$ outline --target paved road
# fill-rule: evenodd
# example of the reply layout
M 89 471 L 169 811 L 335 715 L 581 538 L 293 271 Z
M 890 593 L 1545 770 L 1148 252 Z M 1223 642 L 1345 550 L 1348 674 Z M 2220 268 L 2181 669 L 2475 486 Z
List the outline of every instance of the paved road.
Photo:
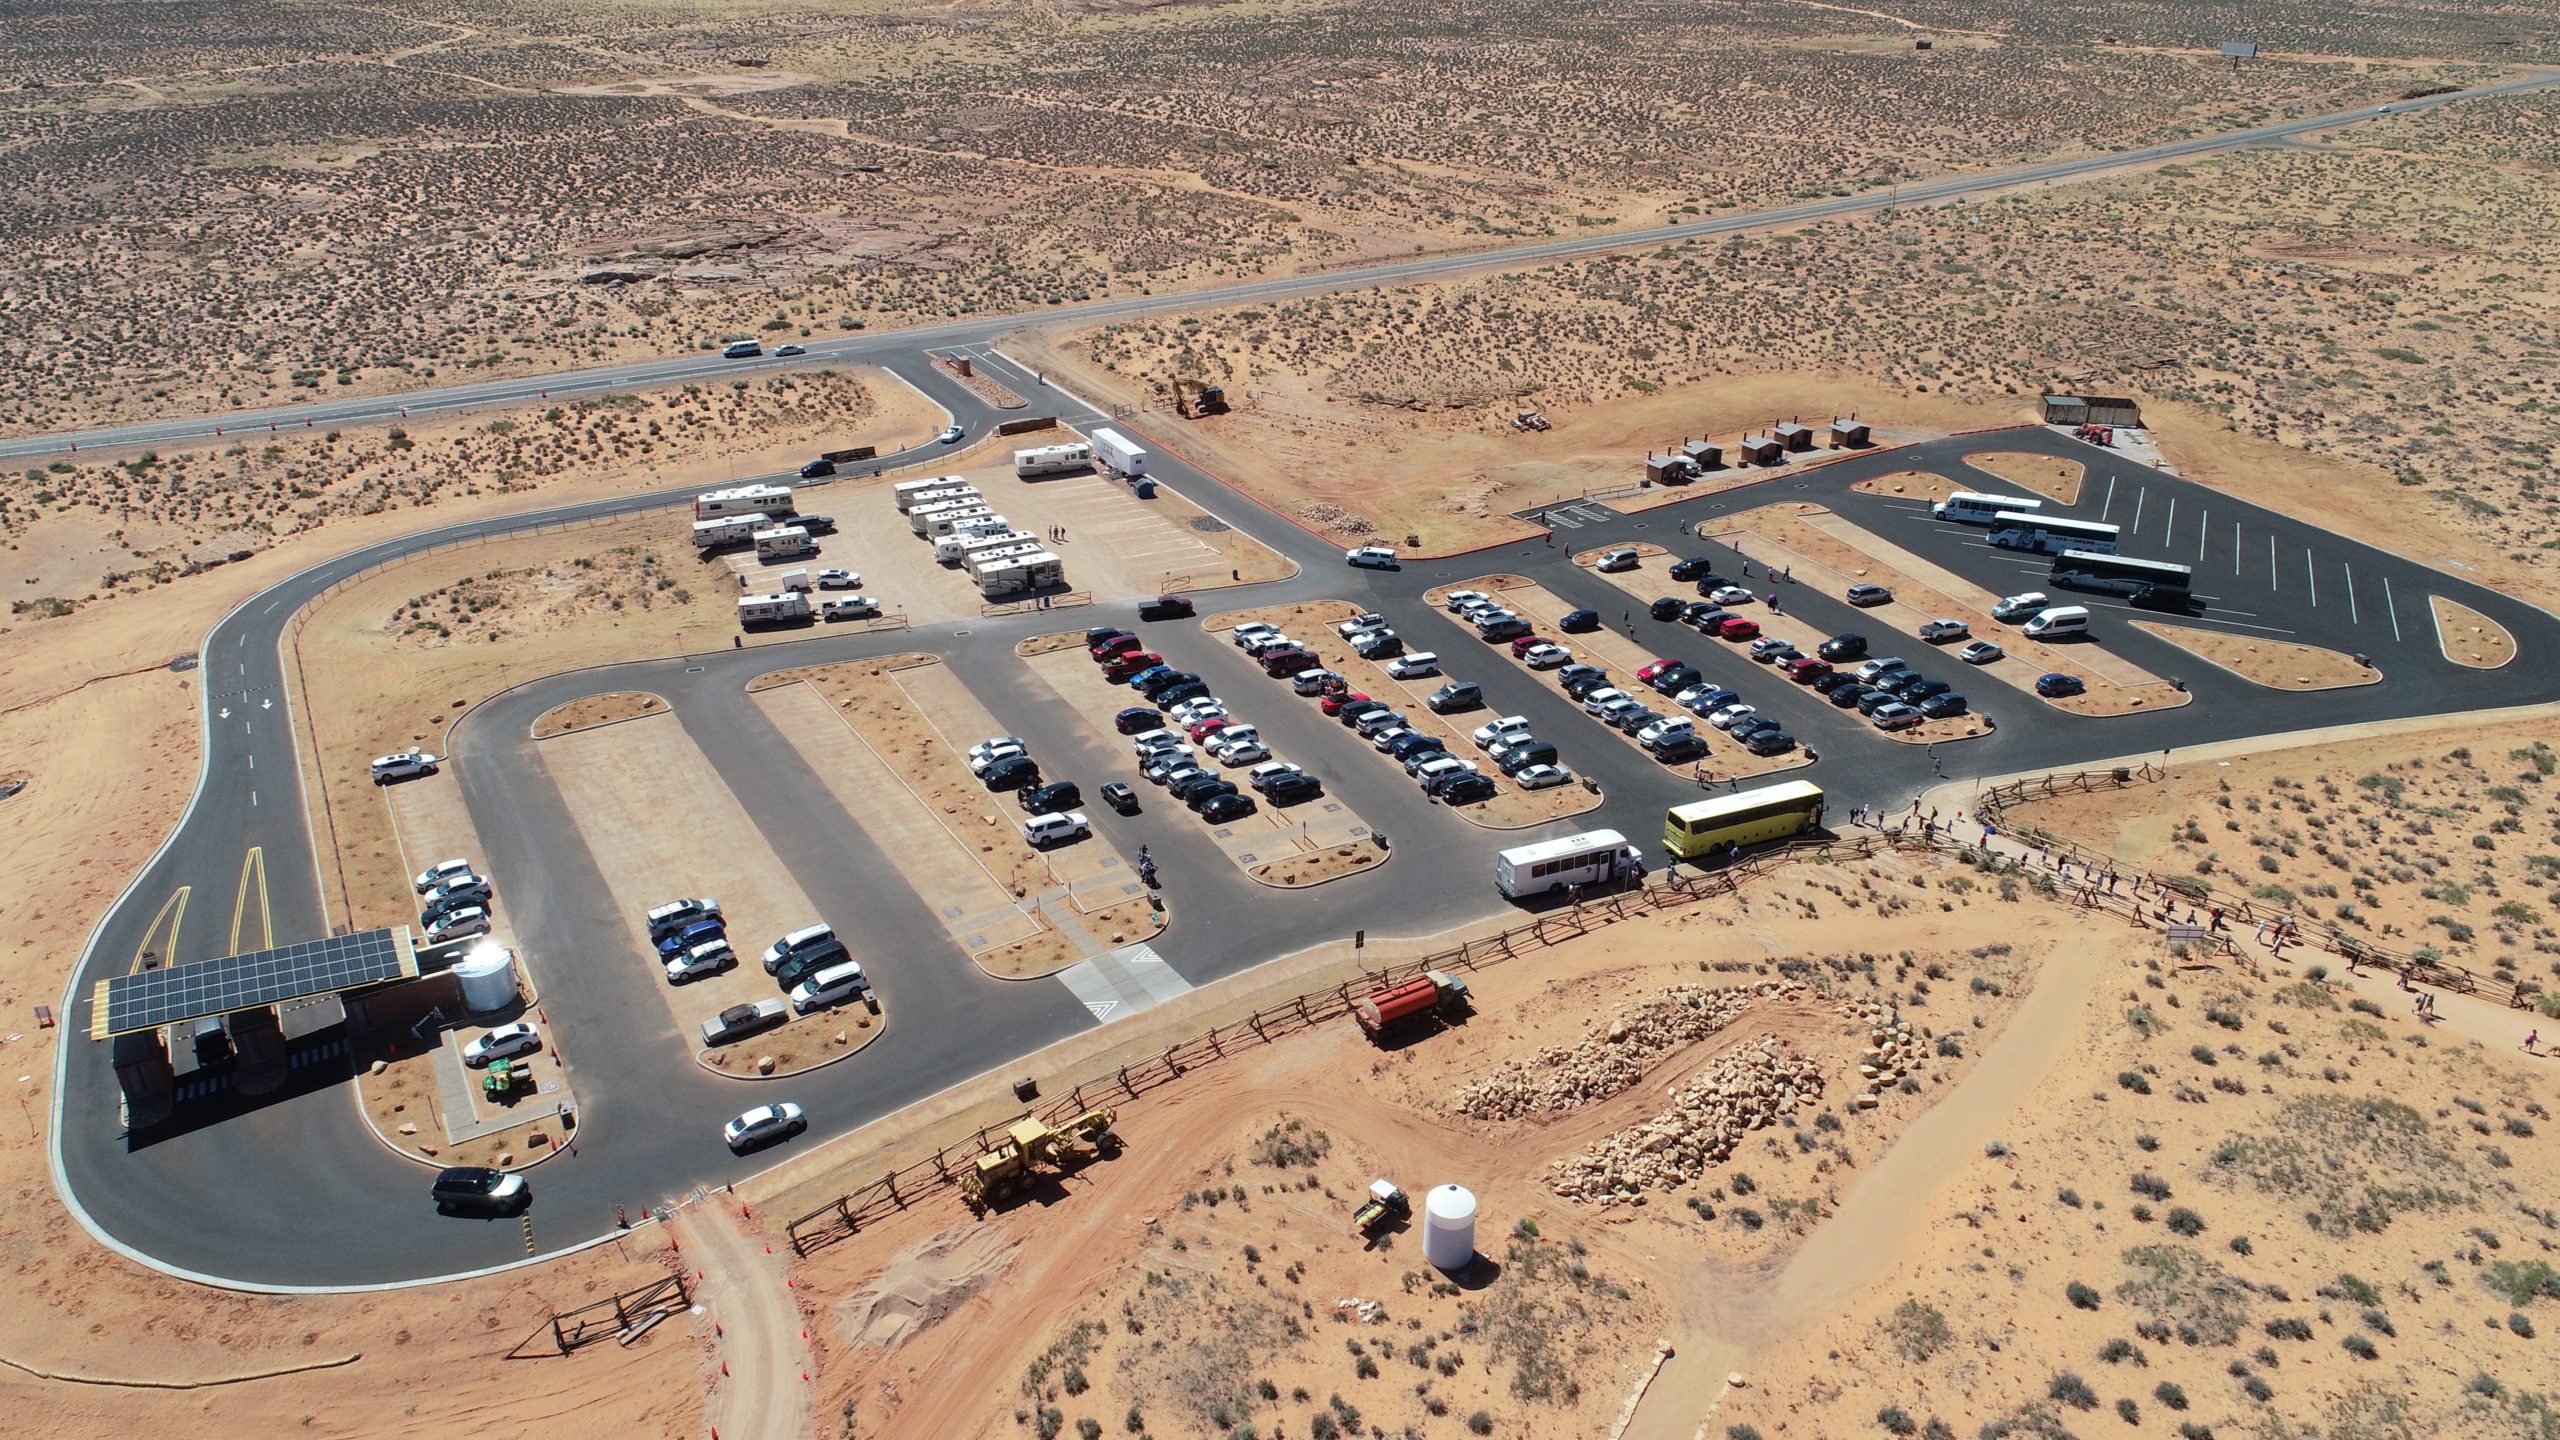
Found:
M 2515 601 L 2037 428 L 1865 455 L 1647 512 L 1599 513 L 1553 546 L 1530 542 L 1388 572 L 1347 570 L 1338 551 L 1157 448 L 1159 479 L 1302 563 L 1298 578 L 1237 593 L 1239 605 L 1333 596 L 1375 607 L 1488 691 L 1493 713 L 1527 713 L 1609 797 L 1601 811 L 1553 826 L 1654 834 L 1664 803 L 1695 792 L 1475 641 L 1419 597 L 1429 587 L 1497 570 L 1526 574 L 1576 602 L 1628 610 L 1626 594 L 1568 558 L 1601 543 L 1654 539 L 1681 553 L 1726 554 L 1687 536 L 1713 517 L 1783 499 L 1818 500 L 1997 590 L 2018 558 L 1848 483 L 1903 468 L 1945 468 L 1987 491 L 2013 488 L 1959 467 L 1972 448 L 2037 449 L 2090 462 L 2080 513 L 2127 525 L 2127 552 L 2197 561 L 2218 590 L 2204 625 L 2255 626 L 2374 657 L 2389 679 L 2363 689 L 2294 696 L 2249 685 L 2113 623 L 2106 643 L 2160 673 L 2184 673 L 2197 701 L 2175 713 L 2101 720 L 2070 716 L 1985 682 L 1973 688 L 2002 723 L 1995 736 L 1941 748 L 1950 776 L 1996 773 L 2338 721 L 2527 703 L 2560 695 L 2560 676 L 2524 665 L 2486 673 L 2449 665 L 2436 650 L 2424 595 L 2445 594 L 2499 618 L 2529 647 L 2560 646 L 2560 623 Z M 1017 681 L 1016 639 L 1125 615 L 1110 606 L 861 636 L 814 631 L 788 646 L 643 662 L 535 681 L 483 704 L 455 729 L 458 782 L 509 892 L 509 925 L 535 957 L 581 956 L 618 927 L 594 861 L 524 737 L 535 714 L 581 694 L 631 687 L 661 693 L 829 920 L 865 934 L 894 1024 L 860 1059 L 794 1083 L 820 1141 L 1098 1022 L 1063 984 L 994 982 L 975 970 L 873 842 L 740 691 L 766 669 L 917 648 L 941 652 L 1002 723 L 1056 748 L 1089 785 L 1111 774 L 1120 756 Z M 341 1286 L 449 1274 L 521 1260 L 517 1228 L 436 1219 L 421 1201 L 421 1170 L 370 1144 L 331 1065 L 305 1067 L 303 1092 L 244 1112 L 224 1096 L 186 1107 L 168 1131 L 130 1141 L 117 1132 L 115 1085 L 101 1048 L 66 1045 L 56 1140 L 61 1177 L 97 1231 L 161 1264 L 263 1285 Z M 1299 897 L 1255 886 L 1195 840 L 1191 819 L 1163 804 L 1130 821 L 1098 814 L 1124 852 L 1153 844 L 1174 900 L 1174 923 L 1155 946 L 1188 984 L 1208 984 L 1324 935 L 1428 933 L 1500 910 L 1486 882 L 1491 851 L 1515 840 L 1469 827 L 1400 784 L 1366 745 L 1281 693 L 1220 639 L 1181 622 L 1152 627 L 1149 642 L 1206 675 L 1396 840 L 1388 868 Z M 183 883 L 218 912 L 250 843 L 265 847 L 280 940 L 325 932 L 281 704 L 271 707 L 278 627 L 326 584 L 418 544 L 668 501 L 661 495 L 454 527 L 333 560 L 251 601 L 217 627 L 206 646 L 208 761 L 193 810 L 98 931 L 67 1001 L 130 961 L 165 896 Z M 617 1205 L 637 1208 L 752 1171 L 718 1143 L 716 1124 L 745 1104 L 739 1088 L 690 1066 L 645 968 L 631 964 L 551 978 L 545 1001 L 570 1044 L 587 1110 L 578 1153 L 536 1169 L 538 1243 L 545 1249 L 601 1234 Z M 1899 805 L 1933 781 L 1923 752 L 1886 741 L 1726 646 L 1635 614 L 1637 636 L 1768 707 L 1825 757 L 1811 772 L 1841 805 Z M 1863 623 L 1843 601 L 1792 585 L 1787 609 L 1828 630 Z M 910 359 L 899 364 L 974 428 L 991 418 L 973 396 Z M 227 937 L 200 925 L 181 936 L 181 961 L 225 954 Z
M 2139 149 L 1933 180 L 1919 184 L 1680 224 L 1415 259 L 1328 273 L 1260 280 L 1209 290 L 1134 296 L 917 328 L 809 341 L 805 357 L 729 361 L 714 352 L 405 392 L 0 440 L 0 460 L 59 454 L 74 446 L 90 449 L 170 443 L 277 427 L 348 424 L 684 382 L 775 368 L 886 359 L 921 348 L 987 343 L 1028 323 L 1077 325 L 1427 280 L 1482 270 L 1519 267 L 1861 213 L 1895 206 L 1935 204 L 2122 168 L 2273 144 L 2374 119 L 2385 110 L 2404 113 L 2477 98 L 2518 93 L 2560 83 L 2560 74 L 2539 74 L 2500 85 L 2208 134 Z

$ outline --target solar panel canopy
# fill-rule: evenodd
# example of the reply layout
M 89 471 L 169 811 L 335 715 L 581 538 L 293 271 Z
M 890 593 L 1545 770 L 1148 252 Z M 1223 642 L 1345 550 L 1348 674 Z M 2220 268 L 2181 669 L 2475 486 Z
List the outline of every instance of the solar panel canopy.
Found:
M 405 926 L 326 938 L 194 964 L 140 971 L 99 980 L 94 989 L 90 1032 L 93 1040 L 337 992 L 418 975 L 417 961 Z

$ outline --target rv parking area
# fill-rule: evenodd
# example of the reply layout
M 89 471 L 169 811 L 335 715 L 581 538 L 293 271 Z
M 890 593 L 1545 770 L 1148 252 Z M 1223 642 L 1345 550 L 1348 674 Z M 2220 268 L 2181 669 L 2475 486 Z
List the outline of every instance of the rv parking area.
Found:
M 784 934 L 832 919 L 807 896 L 677 718 L 661 715 L 539 741 L 535 752 L 566 803 L 611 894 L 622 926 L 569 963 L 629 967 L 665 1002 L 675 1042 L 689 1051 L 700 1051 L 702 1023 L 730 1006 L 767 1000 L 782 992 L 760 964 L 763 948 Z M 744 1072 L 771 1056 L 774 1073 L 785 1073 L 839 1058 L 878 1033 L 877 1013 L 855 1004 L 797 1018 L 729 1049 L 711 1051 L 708 1065 Z M 687 897 L 719 899 L 736 963 L 725 970 L 680 983 L 669 982 L 643 919 L 648 909 Z M 855 928 L 844 933 L 848 948 L 877 984 L 880 977 Z M 849 1038 L 841 1045 L 828 1038 L 841 1029 Z

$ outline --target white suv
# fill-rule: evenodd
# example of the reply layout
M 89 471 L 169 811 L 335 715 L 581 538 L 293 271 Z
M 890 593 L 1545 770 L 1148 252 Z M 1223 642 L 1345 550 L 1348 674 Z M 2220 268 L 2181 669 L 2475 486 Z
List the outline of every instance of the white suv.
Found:
M 1089 836 L 1091 831 L 1088 817 L 1079 811 L 1034 816 L 1023 822 L 1022 829 L 1026 841 L 1039 848 Z
M 371 776 L 377 784 L 435 772 L 440 763 L 439 757 L 423 752 L 400 752 L 375 759 L 371 764 Z

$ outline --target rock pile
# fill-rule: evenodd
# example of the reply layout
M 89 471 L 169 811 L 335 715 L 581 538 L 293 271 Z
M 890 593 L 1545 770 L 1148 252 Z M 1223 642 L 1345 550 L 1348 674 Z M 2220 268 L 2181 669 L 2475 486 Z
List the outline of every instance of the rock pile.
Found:
M 1697 1178 L 1708 1166 L 1725 1160 L 1749 1131 L 1792 1119 L 1798 1107 L 1816 1102 L 1823 1086 L 1816 1063 L 1774 1039 L 1763 1039 L 1721 1058 L 1674 1095 L 1672 1107 L 1645 1123 L 1616 1133 L 1549 1167 L 1548 1185 L 1558 1196 L 1608 1205 L 1640 1201 L 1643 1190 L 1672 1190 Z
M 1863 1092 L 1852 1102 L 1855 1109 L 1873 1109 L 1879 1105 L 1881 1096 L 1907 1076 L 1923 1068 L 1927 1054 L 1926 1042 L 1907 1019 L 1899 1018 L 1883 1007 L 1870 1007 L 1856 1013 L 1855 1017 L 1868 1026 L 1869 1049 L 1859 1057 L 1859 1071 Z
M 1746 989 L 1681 986 L 1623 1006 L 1575 1046 L 1546 1048 L 1525 1061 L 1514 1062 L 1457 1092 L 1457 1108 L 1477 1119 L 1501 1120 L 1574 1110 L 1624 1092 L 1669 1053 L 1713 1035 L 1742 1014 L 1755 999 L 1802 1000 L 1803 986 L 1766 982 Z

